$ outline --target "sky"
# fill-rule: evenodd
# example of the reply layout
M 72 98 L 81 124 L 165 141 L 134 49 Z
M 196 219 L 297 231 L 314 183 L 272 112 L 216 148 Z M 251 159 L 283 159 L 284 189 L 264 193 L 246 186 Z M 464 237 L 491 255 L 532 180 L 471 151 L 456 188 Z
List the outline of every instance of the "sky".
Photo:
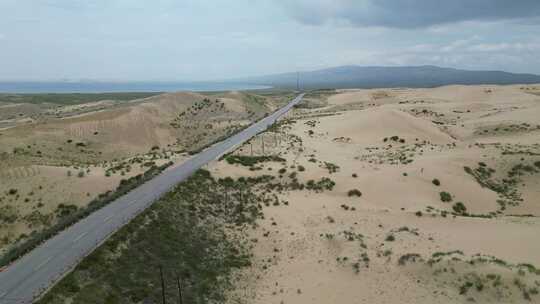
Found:
M 227 79 L 294 71 L 306 71 L 342 65 L 384 66 L 431 65 L 469 69 L 494 70 L 540 74 L 540 0 L 270 0 L 0 0 L 0 80 L 77 80 L 81 79 L 127 81 L 185 81 Z

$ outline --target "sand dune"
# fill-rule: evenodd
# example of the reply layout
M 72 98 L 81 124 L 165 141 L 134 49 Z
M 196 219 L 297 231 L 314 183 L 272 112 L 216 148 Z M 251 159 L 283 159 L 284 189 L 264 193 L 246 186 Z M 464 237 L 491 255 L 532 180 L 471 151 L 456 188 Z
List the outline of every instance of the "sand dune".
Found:
M 236 177 L 272 174 L 285 183 L 294 172 L 300 183 L 327 177 L 336 183 L 331 191 L 292 190 L 277 194 L 280 201 L 289 203 L 264 206 L 265 219 L 248 237 L 257 241 L 254 245 L 254 265 L 242 274 L 235 293 L 253 303 L 468 303 L 519 303 L 539 301 L 540 271 L 517 264 L 540 265 L 540 246 L 536 238 L 540 227 L 540 143 L 537 130 L 520 128 L 484 132 L 485 128 L 508 124 L 540 125 L 540 115 L 535 115 L 540 101 L 538 96 L 524 93 L 520 86 L 449 86 L 433 89 L 365 90 L 342 90 L 324 100 L 328 105 L 314 109 L 300 108 L 290 118 L 296 121 L 285 125 L 277 134 L 263 134 L 234 153 L 262 155 L 261 144 L 265 140 L 265 154 L 275 154 L 286 158 L 286 164 L 263 163 L 259 171 L 219 161 L 210 167 L 214 175 Z M 363 103 L 363 109 L 335 111 L 335 106 Z M 456 212 L 459 201 L 466 209 L 466 213 Z M 358 189 L 362 196 L 349 195 L 351 189 Z M 447 193 L 450 201 L 443 202 L 441 192 Z

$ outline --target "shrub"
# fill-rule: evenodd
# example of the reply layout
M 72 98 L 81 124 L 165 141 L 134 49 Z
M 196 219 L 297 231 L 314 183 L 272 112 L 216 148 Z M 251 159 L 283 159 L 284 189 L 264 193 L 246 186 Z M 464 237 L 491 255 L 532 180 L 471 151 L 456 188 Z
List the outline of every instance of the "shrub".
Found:
M 271 161 L 278 162 L 285 162 L 285 159 L 282 158 L 278 156 L 251 156 L 233 155 L 229 155 L 225 157 L 225 159 L 229 164 L 239 164 L 241 165 L 250 167 L 255 165 L 258 163 Z
M 391 242 L 395 241 L 395 236 L 392 234 L 391 234 L 387 236 L 385 240 Z
M 404 266 L 402 265 L 404 265 L 409 261 L 415 262 L 422 259 L 420 255 L 415 253 L 410 253 L 403 255 L 399 258 L 398 263 L 398 265 Z
M 348 191 L 348 196 L 350 197 L 354 196 L 361 197 L 362 195 L 361 191 L 360 191 L 357 189 L 353 189 Z
M 421 211 L 417 211 L 415 214 L 416 216 L 421 217 L 422 217 L 423 213 Z
M 326 162 L 324 162 L 325 169 L 326 168 L 329 172 L 330 173 L 334 173 L 338 171 L 340 167 L 337 165 L 332 163 Z
M 305 167 L 301 165 L 300 164 L 297 168 L 299 172 L 304 172 L 305 171 Z
M 62 203 L 61 204 L 60 203 L 55 211 L 57 217 L 62 218 L 70 215 L 74 213 L 78 210 L 78 207 L 74 205 L 66 205 Z
M 335 182 L 328 178 L 324 177 L 319 180 L 320 181 L 314 182 L 316 181 L 312 180 L 307 181 L 305 188 L 308 190 L 312 190 L 316 192 L 321 192 L 325 190 L 327 190 L 331 191 L 335 185 Z
M 8 194 L 11 195 L 16 195 L 18 192 L 18 190 L 14 188 L 10 188 L 12 189 L 9 189 Z
M 353 178 L 357 178 L 359 176 L 355 173 L 353 173 L 352 176 Z
M 462 202 L 456 202 L 452 207 L 455 212 L 459 214 L 466 214 L 466 210 L 467 210 L 465 206 Z
M 433 179 L 432 182 L 435 186 L 440 186 L 440 181 L 437 179 Z
M 440 200 L 443 202 L 451 202 L 452 200 L 452 195 L 450 193 L 443 191 L 444 192 L 440 192 Z
M 285 174 L 286 173 L 286 169 L 284 168 L 282 168 L 278 170 L 278 173 L 281 174 Z
M 81 178 L 85 176 L 85 172 L 83 171 L 79 171 L 77 175 L 80 179 Z

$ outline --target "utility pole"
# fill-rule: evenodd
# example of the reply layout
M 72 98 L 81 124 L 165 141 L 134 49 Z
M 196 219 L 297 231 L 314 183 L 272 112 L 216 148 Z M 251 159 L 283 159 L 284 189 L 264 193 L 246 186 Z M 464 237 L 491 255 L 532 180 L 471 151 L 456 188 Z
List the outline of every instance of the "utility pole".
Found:
M 163 270 L 161 265 L 161 263 L 159 267 L 160 273 L 161 284 L 162 290 L 162 303 L 165 304 L 166 304 L 165 291 L 165 286 L 163 274 Z
M 182 289 L 182 284 L 180 276 L 176 272 L 177 281 L 177 285 L 179 297 L 178 300 L 178 304 L 183 304 Z

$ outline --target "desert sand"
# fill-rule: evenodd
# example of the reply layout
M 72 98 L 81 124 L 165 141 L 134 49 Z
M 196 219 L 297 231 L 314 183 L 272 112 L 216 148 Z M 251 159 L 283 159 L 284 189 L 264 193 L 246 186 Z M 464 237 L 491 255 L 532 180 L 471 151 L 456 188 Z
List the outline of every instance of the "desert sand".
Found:
M 278 203 L 263 205 L 265 217 L 248 235 L 253 245 L 254 265 L 238 274 L 237 289 L 231 293 L 231 303 L 238 299 L 253 303 L 540 303 L 540 241 L 540 97 L 534 93 L 537 86 L 448 86 L 432 89 L 393 89 L 328 91 L 308 94 L 306 102 L 285 117 L 280 127 L 262 134 L 232 153 L 247 156 L 275 155 L 284 158 L 285 162 L 266 162 L 255 169 L 222 161 L 213 162 L 208 168 L 217 177 L 241 177 L 271 175 L 285 183 L 296 177 L 300 183 L 327 177 L 336 183 L 332 190 L 317 192 L 306 190 L 286 190 L 275 194 Z

